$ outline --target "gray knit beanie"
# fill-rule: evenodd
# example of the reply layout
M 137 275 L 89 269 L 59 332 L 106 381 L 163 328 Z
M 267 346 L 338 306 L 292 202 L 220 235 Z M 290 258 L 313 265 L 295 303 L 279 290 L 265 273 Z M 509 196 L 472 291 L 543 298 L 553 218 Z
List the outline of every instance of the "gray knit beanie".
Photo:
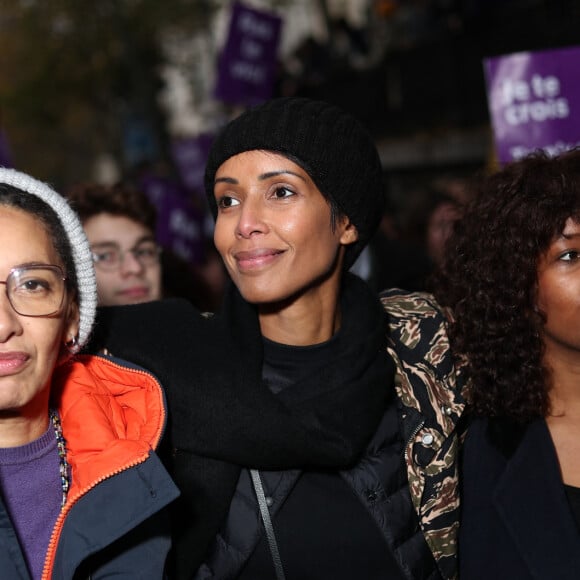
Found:
M 78 341 L 78 348 L 82 347 L 88 339 L 95 319 L 97 301 L 96 282 L 91 251 L 81 223 L 76 213 L 72 210 L 67 201 L 48 185 L 25 174 L 15 170 L 0 167 L 0 183 L 12 186 L 26 193 L 36 196 L 50 206 L 57 215 L 67 236 L 72 251 L 78 287 L 78 294 L 80 317 Z
M 383 215 L 385 200 L 381 163 L 374 143 L 370 135 L 356 119 L 339 108 L 329 103 L 302 98 L 287 97 L 272 100 L 247 111 L 232 121 L 218 134 L 211 147 L 205 171 L 205 190 L 213 215 L 217 216 L 217 208 L 214 196 L 215 175 L 221 164 L 231 157 L 243 152 L 253 150 L 267 150 L 285 155 L 298 162 L 309 175 L 323 195 L 334 202 L 342 214 L 346 215 L 357 228 L 359 237 L 357 242 L 346 247 L 344 265 L 345 270 L 350 267 L 375 232 Z

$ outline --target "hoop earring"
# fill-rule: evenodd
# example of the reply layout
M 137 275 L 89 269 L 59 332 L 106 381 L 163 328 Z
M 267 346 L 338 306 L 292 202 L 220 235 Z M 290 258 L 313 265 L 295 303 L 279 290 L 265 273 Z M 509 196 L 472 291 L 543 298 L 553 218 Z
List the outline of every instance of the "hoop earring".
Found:
M 73 354 L 77 352 L 79 349 L 78 341 L 78 337 L 75 335 L 67 342 L 65 342 L 65 346 L 69 351 L 69 352 Z

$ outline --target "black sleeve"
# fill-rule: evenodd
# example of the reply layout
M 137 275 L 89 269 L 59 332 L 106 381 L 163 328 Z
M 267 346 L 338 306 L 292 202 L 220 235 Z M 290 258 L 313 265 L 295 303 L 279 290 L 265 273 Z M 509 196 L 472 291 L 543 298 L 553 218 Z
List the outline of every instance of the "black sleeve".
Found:
M 202 317 L 198 310 L 187 301 L 182 299 L 168 299 L 135 305 L 104 307 L 98 308 L 96 322 L 86 351 L 93 353 L 106 349 L 114 356 L 130 361 L 156 373 L 154 367 L 159 367 L 164 361 L 168 363 L 167 353 L 174 352 L 174 347 L 180 344 L 187 334 L 195 333 L 196 326 Z
M 182 446 L 194 439 L 205 437 L 211 440 L 214 429 L 212 416 L 222 408 L 222 401 L 228 397 L 222 394 L 219 385 L 227 385 L 227 381 L 219 379 L 224 366 L 221 356 L 222 340 L 212 321 L 203 315 L 188 301 L 181 299 L 168 299 L 139 305 L 99 308 L 95 328 L 89 345 L 85 350 L 90 353 L 97 353 L 105 349 L 113 356 L 137 365 L 154 374 L 164 388 L 169 408 L 171 439 L 174 446 Z M 216 397 L 208 398 L 207 391 L 216 393 Z
M 153 373 L 159 380 L 165 391 L 169 407 L 168 428 L 159 453 L 182 493 L 172 508 L 174 546 L 171 561 L 176 577 L 190 577 L 203 560 L 204 554 L 226 514 L 237 480 L 238 468 L 220 461 L 195 455 L 183 449 L 187 448 L 208 447 L 208 441 L 219 440 L 216 434 L 226 429 L 221 411 L 227 396 L 222 394 L 220 387 L 230 381 L 220 380 L 221 371 L 225 369 L 222 358 L 223 333 L 216 334 L 215 321 L 203 316 L 186 300 L 172 299 L 140 305 L 99 308 L 95 330 L 86 351 L 94 353 L 106 348 L 113 355 L 138 365 Z M 216 395 L 208 397 L 208 391 Z

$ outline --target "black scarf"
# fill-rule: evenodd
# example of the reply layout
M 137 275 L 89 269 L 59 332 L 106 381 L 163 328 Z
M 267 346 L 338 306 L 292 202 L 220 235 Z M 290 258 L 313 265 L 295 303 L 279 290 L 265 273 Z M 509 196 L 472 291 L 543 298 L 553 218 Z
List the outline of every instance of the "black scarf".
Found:
M 152 370 L 165 386 L 170 410 L 173 475 L 183 494 L 176 511 L 181 525 L 176 541 L 177 573 L 179 578 L 188 578 L 199 565 L 208 546 L 226 515 L 242 467 L 272 470 L 320 468 L 345 469 L 356 464 L 377 427 L 393 389 L 394 365 L 386 351 L 387 321 L 379 300 L 359 278 L 349 274 L 344 277 L 341 296 L 341 328 L 336 338 L 336 355 L 331 363 L 275 396 L 262 381 L 262 341 L 256 308 L 244 300 L 233 285 L 228 292 L 221 312 L 209 319 L 194 320 L 182 314 L 174 319 L 159 304 L 144 308 L 109 309 L 100 316 L 100 331 L 108 330 L 107 344 L 115 354 Z M 151 341 L 151 325 L 155 326 L 158 319 L 160 339 L 154 345 Z M 131 325 L 131 337 L 126 332 Z

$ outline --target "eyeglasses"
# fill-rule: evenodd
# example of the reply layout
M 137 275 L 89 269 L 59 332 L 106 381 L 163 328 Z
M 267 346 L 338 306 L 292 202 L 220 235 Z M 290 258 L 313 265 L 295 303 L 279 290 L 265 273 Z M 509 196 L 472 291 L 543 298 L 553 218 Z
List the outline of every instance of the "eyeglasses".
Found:
M 62 269 L 55 265 L 39 265 L 37 266 L 25 266 L 12 269 L 6 280 L 0 282 L 6 286 L 6 295 L 13 310 L 20 315 L 30 317 L 46 317 L 59 313 L 62 307 L 66 291 L 66 278 Z
M 117 244 L 111 243 L 101 244 L 92 248 L 92 253 L 93 261 L 97 267 L 105 271 L 112 271 L 118 269 L 124 261 L 126 254 L 130 253 L 142 266 L 147 267 L 152 266 L 158 263 L 161 252 L 161 248 L 153 241 L 142 241 L 134 247 L 125 251 L 121 250 Z

